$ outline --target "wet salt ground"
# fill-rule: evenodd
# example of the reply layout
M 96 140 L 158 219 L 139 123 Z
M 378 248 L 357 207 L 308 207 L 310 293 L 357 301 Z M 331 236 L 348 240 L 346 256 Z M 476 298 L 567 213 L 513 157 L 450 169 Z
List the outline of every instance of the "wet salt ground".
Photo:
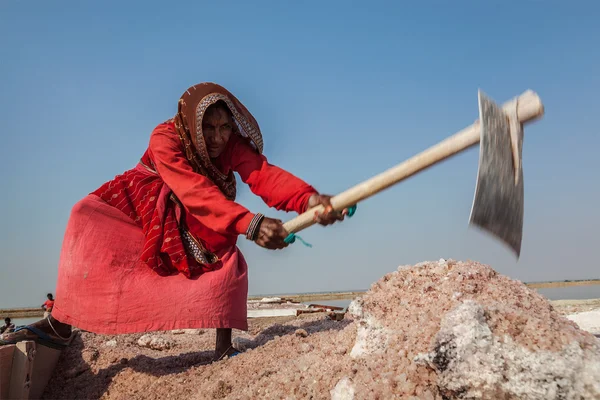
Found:
M 250 320 L 250 332 L 234 331 L 234 342 L 245 351 L 241 356 L 211 364 L 212 351 L 215 341 L 215 330 L 199 330 L 195 333 L 174 334 L 170 332 L 154 333 L 153 336 L 171 344 L 160 351 L 140 346 L 142 334 L 110 336 L 82 333 L 62 356 L 55 374 L 44 395 L 46 399 L 98 398 L 107 399 L 150 399 L 179 398 L 206 399 L 223 398 L 240 390 L 246 392 L 253 381 L 258 380 L 263 382 L 273 375 L 286 374 L 290 367 L 285 362 L 295 362 L 301 353 L 307 354 L 314 351 L 316 347 L 351 346 L 351 330 L 345 344 L 339 333 L 352 326 L 349 321 L 333 321 L 324 319 L 322 315 L 307 315 L 298 318 L 290 317 Z M 262 387 L 254 387 L 249 398 L 271 398 Z M 312 362 L 306 361 L 299 364 L 297 374 L 303 373 Z M 320 344 L 314 342 L 315 337 L 321 340 Z M 306 340 L 312 340 L 312 344 L 306 344 Z M 300 392 L 297 398 L 305 398 Z

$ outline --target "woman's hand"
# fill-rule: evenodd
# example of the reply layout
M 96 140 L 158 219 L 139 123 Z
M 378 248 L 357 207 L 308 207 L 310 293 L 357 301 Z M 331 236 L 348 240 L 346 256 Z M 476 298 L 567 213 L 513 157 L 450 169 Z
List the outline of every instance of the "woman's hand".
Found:
M 348 214 L 348 208 L 341 211 L 334 211 L 332 206 L 330 200 L 332 196 L 328 195 L 314 194 L 309 198 L 308 205 L 308 210 L 321 204 L 325 209 L 323 213 L 319 214 L 315 212 L 314 220 L 318 223 L 323 226 L 330 225 L 338 221 L 343 221 L 345 216 Z
M 285 248 L 289 245 L 283 241 L 288 236 L 288 232 L 284 228 L 281 220 L 264 217 L 259 227 L 259 231 L 256 237 L 255 242 L 260 246 L 264 248 L 273 250 Z

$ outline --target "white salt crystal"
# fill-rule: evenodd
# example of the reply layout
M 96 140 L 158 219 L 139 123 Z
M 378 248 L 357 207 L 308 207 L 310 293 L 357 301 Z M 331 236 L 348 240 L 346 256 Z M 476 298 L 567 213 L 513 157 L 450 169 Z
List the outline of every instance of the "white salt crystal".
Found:
M 330 392 L 331 396 L 331 400 L 353 400 L 355 395 L 355 390 L 354 386 L 351 381 L 348 377 L 343 377 L 345 378 L 340 379 L 334 388 Z
M 594 310 L 567 315 L 568 319 L 574 322 L 578 325 L 580 329 L 585 330 L 595 335 L 600 335 L 600 308 Z

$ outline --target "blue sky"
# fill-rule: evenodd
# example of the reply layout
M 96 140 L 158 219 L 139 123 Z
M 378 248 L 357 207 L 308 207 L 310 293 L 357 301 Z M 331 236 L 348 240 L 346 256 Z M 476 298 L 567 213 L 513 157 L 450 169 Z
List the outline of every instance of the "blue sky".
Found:
M 240 238 L 240 246 L 250 265 L 250 293 L 278 293 L 368 288 L 371 283 L 401 265 L 442 258 L 481 261 L 514 278 L 526 281 L 598 277 L 599 171 L 600 49 L 600 3 L 592 1 L 526 1 L 318 2 L 259 1 L 248 2 L 46 1 L 4 0 L 0 2 L 0 104 L 3 195 L 0 204 L 3 214 L 0 247 L 0 307 L 42 304 L 46 292 L 54 290 L 60 246 L 70 209 L 78 200 L 114 176 L 134 166 L 146 147 L 153 127 L 174 114 L 179 96 L 189 86 L 204 81 L 218 82 L 236 94 L 258 120 L 265 138 L 265 152 L 270 161 L 290 171 L 327 193 L 336 194 L 412 156 L 472 123 L 478 117 L 477 90 L 481 88 L 500 103 L 529 89 L 537 91 L 547 110 L 544 119 L 526 127 L 523 160 L 525 179 L 525 220 L 522 256 L 518 262 L 500 243 L 467 225 L 477 175 L 478 149 L 471 149 L 361 203 L 355 217 L 333 228 L 312 227 L 300 234 L 315 246 L 310 249 L 297 244 L 281 252 L 268 252 Z M 237 200 L 253 211 L 288 220 L 294 215 L 271 211 L 243 186 Z

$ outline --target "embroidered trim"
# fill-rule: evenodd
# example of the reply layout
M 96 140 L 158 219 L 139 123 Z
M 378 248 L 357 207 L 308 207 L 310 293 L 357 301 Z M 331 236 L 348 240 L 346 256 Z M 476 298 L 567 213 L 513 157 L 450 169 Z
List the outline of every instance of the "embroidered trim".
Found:
M 219 261 L 218 257 L 214 254 L 206 250 L 203 245 L 192 236 L 187 230 L 181 229 L 181 232 L 184 245 L 189 254 L 192 255 L 197 262 L 204 265 L 213 264 Z

